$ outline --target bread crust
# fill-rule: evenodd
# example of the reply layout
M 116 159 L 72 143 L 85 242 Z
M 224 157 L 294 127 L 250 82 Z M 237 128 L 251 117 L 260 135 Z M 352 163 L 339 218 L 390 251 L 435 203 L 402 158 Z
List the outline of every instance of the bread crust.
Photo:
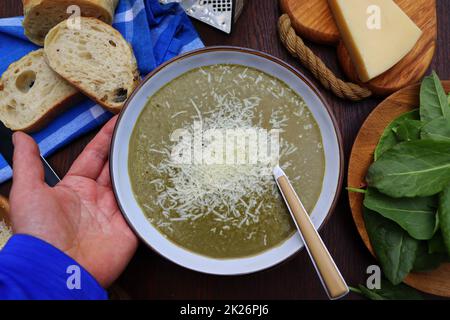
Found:
M 80 85 L 80 80 L 66 75 L 63 71 L 58 69 L 52 62 L 52 57 L 50 53 L 47 53 L 48 48 L 52 45 L 52 41 L 55 35 L 63 29 L 67 28 L 67 25 L 63 22 L 62 22 L 56 26 L 48 33 L 45 41 L 46 61 L 51 68 L 80 91 L 109 111 L 116 114 L 120 112 L 125 102 L 125 101 L 117 105 L 109 104 L 108 101 L 104 101 L 98 96 L 96 92 L 91 91 Z M 110 32 L 116 37 L 122 40 L 126 43 L 129 50 L 131 71 L 133 75 L 133 84 L 128 88 L 127 97 L 128 98 L 140 82 L 140 76 L 137 65 L 137 62 L 131 46 L 117 30 L 97 19 L 83 16 L 82 21 L 107 26 Z
M 84 97 L 81 92 L 78 92 L 73 95 L 61 100 L 58 102 L 44 114 L 39 118 L 32 124 L 26 127 L 14 129 L 13 131 L 20 131 L 28 133 L 32 133 L 38 131 L 42 129 L 55 118 L 70 107 L 75 105 L 77 103 L 82 101 Z
M 34 121 L 26 126 L 15 126 L 5 123 L 11 130 L 16 131 L 21 131 L 25 132 L 30 133 L 37 131 L 41 129 L 58 115 L 69 107 L 82 100 L 83 96 L 81 93 L 74 88 L 73 93 L 64 97 L 58 101 L 55 101 L 51 107 L 44 113 L 40 114 Z M 0 79 L 0 90 L 3 90 L 4 84 L 4 77 L 7 77 L 12 80 L 18 80 L 12 70 L 21 68 L 23 59 L 27 57 L 44 57 L 44 49 L 40 49 L 35 51 L 30 52 L 27 56 L 22 57 L 21 59 L 11 64 L 8 68 L 4 73 Z M 49 71 L 53 72 L 50 67 L 48 67 Z M 0 104 L 2 101 L 0 99 Z
M 112 24 L 114 17 L 114 13 L 118 3 L 118 0 L 23 0 L 24 15 L 23 26 L 25 30 L 25 34 L 30 41 L 40 46 L 44 46 L 45 35 L 52 27 L 69 17 L 66 11 L 68 6 L 75 5 L 80 6 L 81 12 L 81 16 L 95 17 L 103 21 L 108 24 Z M 47 22 L 53 18 L 46 15 L 41 15 L 39 10 L 41 10 L 46 7 L 57 8 L 60 15 L 64 17 L 63 19 L 58 17 L 52 21 L 51 25 L 47 29 L 44 35 L 34 29 L 32 23 L 33 18 L 39 19 L 41 26 L 43 21 Z M 40 14 L 38 18 L 37 18 L 36 14 Z
M 124 103 L 125 105 L 125 100 L 121 107 L 114 107 L 104 103 L 104 102 L 99 99 L 91 94 L 90 92 L 84 90 L 79 87 L 77 87 L 78 90 L 84 94 L 110 112 L 114 114 L 119 114 L 123 107 Z M 137 79 L 133 84 L 133 92 L 139 84 L 140 82 L 140 77 L 139 73 L 136 68 L 135 80 L 136 79 Z M 69 82 L 73 85 L 76 86 L 76 85 L 66 79 Z M 131 91 L 128 96 L 131 96 Z
M 10 210 L 9 203 L 8 199 L 0 195 L 0 221 L 3 219 L 8 226 L 10 224 L 9 215 Z

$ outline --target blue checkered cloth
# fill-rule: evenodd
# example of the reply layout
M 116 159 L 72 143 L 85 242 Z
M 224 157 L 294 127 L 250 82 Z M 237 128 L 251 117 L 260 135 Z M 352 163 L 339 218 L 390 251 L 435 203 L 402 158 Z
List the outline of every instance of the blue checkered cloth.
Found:
M 116 12 L 113 26 L 117 29 L 132 46 L 137 60 L 140 73 L 144 76 L 165 61 L 185 52 L 204 46 L 189 19 L 180 6 L 176 3 L 162 5 L 156 0 L 120 0 Z M 41 154 L 48 156 L 63 146 L 69 143 L 78 137 L 104 124 L 112 115 L 91 100 L 87 100 L 71 108 L 51 122 L 46 128 L 32 135 L 40 147 Z M 12 62 L 16 61 L 38 47 L 27 40 L 22 27 L 23 16 L 0 19 L 0 73 L 4 72 Z M 0 155 L 0 183 L 10 179 L 12 175 L 12 170 Z

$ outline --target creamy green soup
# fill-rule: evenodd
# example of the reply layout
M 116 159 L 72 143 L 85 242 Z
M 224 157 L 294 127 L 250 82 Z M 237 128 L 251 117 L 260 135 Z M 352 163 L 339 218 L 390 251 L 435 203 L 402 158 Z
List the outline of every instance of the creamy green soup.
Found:
M 321 193 L 325 164 L 324 154 L 320 131 L 314 117 L 301 97 L 281 81 L 258 70 L 237 65 L 222 64 L 199 68 L 182 75 L 163 87 L 150 97 L 135 126 L 130 140 L 129 159 L 129 172 L 134 195 L 151 224 L 174 243 L 193 252 L 216 258 L 234 258 L 255 255 L 280 244 L 291 236 L 295 230 L 290 216 L 281 198 L 271 173 L 277 161 L 287 174 L 308 211 L 312 211 Z

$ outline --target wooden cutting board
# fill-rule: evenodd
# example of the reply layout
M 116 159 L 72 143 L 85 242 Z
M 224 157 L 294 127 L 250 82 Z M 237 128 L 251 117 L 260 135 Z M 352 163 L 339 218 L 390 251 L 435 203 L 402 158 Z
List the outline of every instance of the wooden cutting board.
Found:
M 420 86 L 417 84 L 403 89 L 389 97 L 384 101 L 371 113 L 362 126 L 354 143 L 349 162 L 348 179 L 348 186 L 353 187 L 365 187 L 365 179 L 369 166 L 372 164 L 374 151 L 383 132 L 389 123 L 402 114 L 419 107 L 419 92 Z M 450 297 L 450 263 L 443 264 L 437 269 L 431 272 L 423 273 L 412 273 L 405 278 L 405 283 L 421 291 L 441 296 Z M 372 254 L 374 254 L 365 226 L 363 216 L 363 195 L 358 193 L 349 192 L 349 200 L 353 218 L 359 233 L 363 241 Z M 444 88 L 446 92 L 450 92 L 450 81 L 443 81 Z
M 412 51 L 390 70 L 364 84 L 360 82 L 347 50 L 342 42 L 331 12 L 328 6 L 327 0 L 280 0 L 281 10 L 290 16 L 293 27 L 300 36 L 313 42 L 337 46 L 338 59 L 345 74 L 351 81 L 367 87 L 375 94 L 383 96 L 390 94 L 406 86 L 419 82 L 426 72 L 432 60 L 436 48 L 437 26 L 436 5 L 435 0 L 394 0 L 417 25 L 423 32 L 422 36 Z

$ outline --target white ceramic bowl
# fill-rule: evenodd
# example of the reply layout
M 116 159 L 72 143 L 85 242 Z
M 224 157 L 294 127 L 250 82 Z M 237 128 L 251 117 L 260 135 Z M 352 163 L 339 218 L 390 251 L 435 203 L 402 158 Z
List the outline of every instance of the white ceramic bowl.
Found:
M 135 124 L 148 99 L 163 86 L 184 73 L 198 67 L 216 64 L 236 64 L 256 68 L 281 80 L 302 96 L 317 121 L 322 135 L 326 164 L 323 186 L 319 199 L 311 215 L 312 222 L 317 229 L 321 227 L 333 209 L 341 188 L 343 169 L 343 160 L 340 135 L 333 117 L 327 107 L 324 100 L 310 82 L 299 72 L 280 60 L 263 53 L 247 49 L 231 47 L 209 47 L 180 56 L 159 67 L 146 78 L 128 101 L 118 120 L 113 137 L 110 159 L 110 168 L 114 192 L 122 212 L 131 227 L 144 242 L 158 253 L 177 264 L 193 270 L 209 274 L 228 275 L 244 274 L 259 271 L 273 266 L 285 260 L 305 246 L 297 233 L 278 246 L 255 256 L 233 259 L 216 259 L 200 255 L 184 249 L 167 239 L 154 227 L 149 223 L 134 197 L 128 171 L 128 162 L 129 142 Z

